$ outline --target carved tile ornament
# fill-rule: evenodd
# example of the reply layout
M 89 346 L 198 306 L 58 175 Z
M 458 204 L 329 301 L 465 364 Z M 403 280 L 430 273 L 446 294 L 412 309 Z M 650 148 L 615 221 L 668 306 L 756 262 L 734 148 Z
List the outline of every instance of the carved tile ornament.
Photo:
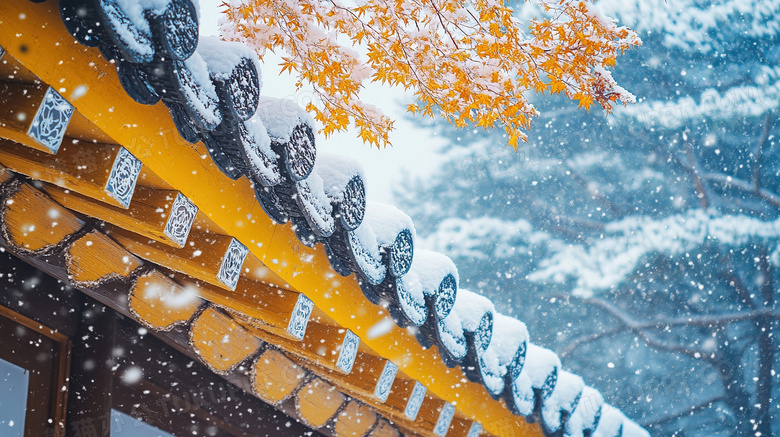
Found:
M 226 253 L 223 258 L 220 268 L 217 274 L 218 280 L 227 286 L 232 290 L 234 290 L 237 284 L 243 263 L 248 253 L 248 249 L 244 245 L 234 238 L 231 242 Z
M 138 177 L 142 167 L 142 163 L 126 149 L 121 148 L 117 154 L 106 185 L 105 190 L 109 195 L 120 203 L 124 208 L 128 208 L 132 198 Z
M 52 153 L 56 153 L 61 145 L 66 129 L 73 114 L 74 110 L 73 106 L 50 87 L 46 92 L 43 100 L 33 120 L 27 133 L 28 136 L 45 147 Z M 0 57 L 2 57 L 3 50 L 0 48 Z

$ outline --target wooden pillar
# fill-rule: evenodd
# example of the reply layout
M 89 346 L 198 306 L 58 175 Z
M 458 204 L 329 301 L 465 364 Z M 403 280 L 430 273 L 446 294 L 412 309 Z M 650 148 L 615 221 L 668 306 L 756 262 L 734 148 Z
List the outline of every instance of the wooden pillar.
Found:
M 68 397 L 67 436 L 87 436 L 106 437 L 110 435 L 113 377 L 113 368 L 115 364 L 114 348 L 117 328 L 114 313 L 102 305 L 84 299 L 81 309 L 81 321 L 75 337 L 78 341 L 73 342 L 71 372 Z

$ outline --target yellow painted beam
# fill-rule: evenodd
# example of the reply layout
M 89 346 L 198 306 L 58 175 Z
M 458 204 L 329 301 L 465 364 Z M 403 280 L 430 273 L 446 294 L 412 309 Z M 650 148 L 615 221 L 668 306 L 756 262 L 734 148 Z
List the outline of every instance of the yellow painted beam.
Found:
M 304 293 L 338 323 L 358 334 L 365 343 L 378 353 L 392 360 L 409 376 L 420 381 L 440 397 L 455 404 L 460 411 L 483 424 L 487 431 L 502 436 L 542 436 L 538 425 L 527 425 L 522 418 L 513 415 L 500 403 L 490 398 L 482 386 L 467 382 L 461 370 L 446 368 L 436 350 L 423 350 L 414 337 L 404 329 L 393 327 L 380 336 L 367 336 L 371 328 L 385 321 L 388 316 L 385 310 L 371 304 L 364 298 L 354 277 L 343 278 L 331 270 L 322 246 L 311 249 L 300 244 L 290 226 L 274 226 L 255 200 L 249 181 L 243 178 L 233 181 L 221 174 L 208 157 L 204 146 L 187 143 L 179 136 L 167 110 L 162 104 L 151 106 L 140 105 L 127 96 L 119 83 L 115 67 L 100 56 L 97 50 L 81 46 L 65 31 L 55 2 L 33 3 L 26 0 L 2 0 L 0 4 L 0 46 L 67 99 L 79 86 L 86 86 L 86 94 L 70 101 L 82 115 L 97 125 L 108 135 L 133 153 L 143 164 L 193 201 L 204 213 L 227 233 L 240 241 L 272 270 L 296 289 Z

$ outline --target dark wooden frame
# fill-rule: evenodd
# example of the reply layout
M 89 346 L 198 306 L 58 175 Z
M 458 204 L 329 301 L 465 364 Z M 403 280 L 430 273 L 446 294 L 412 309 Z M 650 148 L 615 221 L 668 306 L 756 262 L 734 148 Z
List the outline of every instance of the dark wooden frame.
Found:
M 0 277 L 0 316 L 11 316 L 14 321 L 60 343 L 60 353 L 68 358 L 59 366 L 61 378 L 49 388 L 58 395 L 58 419 L 46 429 L 34 435 L 85 437 L 110 436 L 112 408 L 139 419 L 164 431 L 179 435 L 191 435 L 191 426 L 212 426 L 218 436 L 298 436 L 319 434 L 210 371 L 206 366 L 186 355 L 176 340 L 185 332 L 153 333 L 124 315 L 33 267 L 0 250 L 0 272 L 13 271 L 13 275 L 22 278 L 38 277 L 37 287 L 21 287 L 19 282 L 8 285 L 7 276 Z M 97 299 L 114 301 L 122 286 L 106 283 L 97 291 L 91 291 Z M 129 386 L 122 379 L 125 370 L 133 366 L 143 367 L 143 378 Z M 44 269 L 51 263 L 41 257 L 31 260 L 34 266 Z M 63 392 L 66 375 L 70 381 Z
M 70 341 L 68 337 L 10 309 L 0 305 L 0 332 L 8 333 L 3 336 L 4 345 L 0 349 L 0 358 L 23 368 L 29 372 L 29 381 L 26 414 L 24 428 L 26 437 L 51 436 L 63 436 L 66 413 L 66 401 L 70 360 Z M 40 360 L 42 350 L 50 353 L 49 359 Z M 24 332 L 16 331 L 16 327 L 24 327 Z

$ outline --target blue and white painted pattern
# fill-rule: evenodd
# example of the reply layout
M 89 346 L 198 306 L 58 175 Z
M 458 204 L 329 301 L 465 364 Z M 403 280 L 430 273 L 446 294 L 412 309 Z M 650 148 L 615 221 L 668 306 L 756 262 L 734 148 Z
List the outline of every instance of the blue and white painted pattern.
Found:
M 417 381 L 415 381 L 415 385 L 410 396 L 409 397 L 404 413 L 406 417 L 413 421 L 416 420 L 418 414 L 422 404 L 424 400 L 427 389 L 424 385 Z
M 396 376 L 398 368 L 395 364 L 388 360 L 376 384 L 374 394 L 381 402 L 385 402 L 387 399 Z
M 51 88 L 48 88 L 27 133 L 27 135 L 38 143 L 45 147 L 52 153 L 56 153 L 61 145 L 65 132 L 74 111 L 74 107 L 66 100 Z M 2 57 L 2 49 L 0 49 L 0 57 Z
M 224 256 L 219 270 L 217 274 L 217 279 L 232 290 L 235 289 L 240 275 L 243 263 L 248 253 L 248 248 L 234 238 L 231 242 Z
M 142 163 L 125 148 L 121 148 L 117 154 L 112 167 L 105 189 L 109 196 L 115 199 L 119 204 L 125 208 L 129 207 L 134 191 L 138 177 L 142 167 Z
M 336 365 L 339 369 L 345 373 L 350 373 L 354 364 L 360 343 L 360 338 L 350 330 L 347 330 L 345 336 Z
M 178 193 L 173 203 L 164 231 L 165 235 L 182 248 L 185 244 L 197 213 L 198 209 L 188 198 L 180 193 Z
M 449 429 L 455 413 L 455 408 L 451 403 L 446 403 L 442 409 L 439 415 L 436 425 L 434 429 L 434 433 L 438 436 L 442 437 L 446 436 Z
M 471 426 L 467 435 L 467 437 L 479 437 L 483 429 L 482 425 L 477 422 L 473 422 Z
M 303 294 L 299 294 L 297 301 L 288 324 L 287 331 L 293 338 L 300 340 L 304 338 L 309 319 L 314 306 L 313 302 Z

